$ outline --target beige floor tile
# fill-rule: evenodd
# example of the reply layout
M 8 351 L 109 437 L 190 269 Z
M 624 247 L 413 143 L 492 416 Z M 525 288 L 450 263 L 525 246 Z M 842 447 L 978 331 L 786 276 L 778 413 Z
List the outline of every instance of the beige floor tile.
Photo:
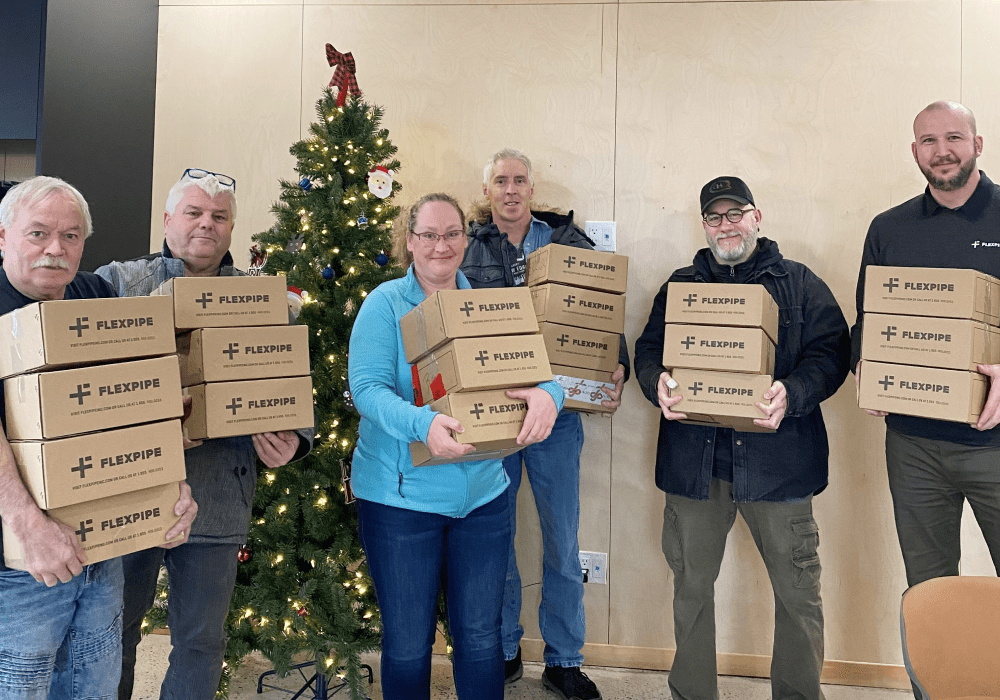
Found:
M 598 686 L 606 700 L 670 700 L 666 673 L 597 667 L 587 667 L 586 672 Z M 157 700 L 160 681 L 165 673 L 170 646 L 168 637 L 164 635 L 150 635 L 139 645 L 134 700 Z M 258 676 L 270 668 L 265 658 L 255 654 L 245 661 L 234 680 L 230 700 L 281 700 L 291 695 L 280 691 L 266 689 L 259 696 L 256 692 Z M 768 680 L 721 676 L 719 684 L 720 700 L 769 700 L 770 693 Z M 542 664 L 525 663 L 524 677 L 507 688 L 505 700 L 553 700 L 556 696 L 546 691 L 541 684 Z M 847 686 L 824 686 L 825 700 L 906 700 L 912 695 L 907 691 L 871 689 Z M 437 700 L 455 700 L 450 664 L 445 657 L 434 656 L 432 673 L 432 699 Z M 286 679 L 268 678 L 268 684 L 295 690 L 304 682 L 296 675 Z M 378 681 L 378 656 L 373 655 L 365 660 L 375 668 L 376 681 L 370 693 L 371 700 L 382 700 Z

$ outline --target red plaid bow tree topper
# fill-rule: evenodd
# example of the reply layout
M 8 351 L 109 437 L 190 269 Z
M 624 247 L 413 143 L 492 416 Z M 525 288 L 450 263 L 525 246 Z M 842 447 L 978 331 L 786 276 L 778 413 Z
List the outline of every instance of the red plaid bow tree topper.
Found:
M 331 44 L 327 43 L 325 48 L 328 61 L 330 66 L 337 66 L 329 84 L 330 87 L 336 87 L 339 92 L 336 103 L 337 107 L 345 104 L 348 93 L 359 98 L 361 94 L 355 75 L 356 67 L 352 53 L 340 53 Z

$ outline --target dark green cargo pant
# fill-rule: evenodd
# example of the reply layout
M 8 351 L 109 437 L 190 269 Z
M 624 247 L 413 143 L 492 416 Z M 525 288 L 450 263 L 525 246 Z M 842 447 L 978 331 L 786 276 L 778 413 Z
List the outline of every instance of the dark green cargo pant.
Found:
M 718 700 L 714 587 L 721 567 L 727 536 L 739 512 L 745 520 L 765 564 L 774 593 L 775 623 L 771 670 L 773 700 L 823 700 L 819 679 L 824 659 L 823 616 L 819 585 L 818 529 L 812 514 L 812 498 L 787 502 L 734 503 L 730 482 L 713 479 L 708 502 L 667 494 L 662 539 L 663 550 L 674 576 L 673 608 L 676 651 L 668 682 L 674 700 Z

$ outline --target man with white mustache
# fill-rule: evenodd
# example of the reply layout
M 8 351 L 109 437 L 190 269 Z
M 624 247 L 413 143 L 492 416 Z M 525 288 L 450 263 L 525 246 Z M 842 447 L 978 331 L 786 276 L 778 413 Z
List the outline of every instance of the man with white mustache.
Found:
M 42 267 L 67 270 L 69 269 L 69 264 L 62 258 L 49 256 L 45 256 L 32 262 L 30 266 L 31 269 Z
M 768 571 L 775 597 L 775 624 L 771 674 L 773 700 L 821 700 L 820 677 L 824 657 L 823 618 L 819 578 L 818 529 L 812 513 L 812 498 L 828 485 L 828 441 L 819 404 L 837 391 L 848 373 L 850 348 L 847 323 L 828 286 L 804 265 L 783 258 L 775 242 L 758 236 L 762 216 L 747 185 L 736 176 L 713 178 L 701 191 L 702 224 L 708 245 L 695 255 L 693 265 L 676 270 L 656 295 L 647 324 L 635 347 L 635 375 L 643 394 L 662 412 L 655 463 L 655 484 L 666 493 L 661 547 L 674 576 L 673 612 L 676 650 L 668 681 L 673 700 L 711 700 L 718 698 L 713 587 L 720 571 L 728 535 L 738 512 L 747 524 Z M 773 383 L 758 406 L 762 416 L 754 424 L 776 432 L 760 433 L 680 423 L 686 386 L 670 397 L 671 374 L 663 365 L 666 298 L 670 282 L 695 282 L 763 285 L 780 307 Z
M 909 586 L 935 577 L 959 575 L 961 515 L 965 501 L 969 501 L 992 555 L 994 567 L 1000 569 L 1000 473 L 996 468 L 1000 455 L 1000 365 L 978 365 L 978 371 L 991 379 L 987 401 L 975 426 L 868 410 L 869 414 L 886 418 L 886 462 L 898 536 Z M 858 368 L 863 328 L 863 303 L 866 269 L 870 265 L 974 269 L 1000 277 L 1000 189 L 976 166 L 983 149 L 983 137 L 977 134 L 975 117 L 969 108 L 956 102 L 940 101 L 928 105 L 914 118 L 911 154 L 929 184 L 922 194 L 878 215 L 870 225 L 864 247 L 857 289 L 857 320 L 852 330 L 852 366 Z
M 123 572 L 120 557 L 89 565 L 74 529 L 53 519 L 39 509 L 21 480 L 4 432 L 0 432 L 0 528 L 7 528 L 23 547 L 26 571 L 17 571 L 4 567 L 2 538 L 0 542 L 0 700 L 47 697 L 52 700 L 81 700 L 85 698 L 111 698 L 116 691 L 121 667 L 121 623 Z M 88 205 L 79 191 L 58 178 L 38 176 L 13 187 L 0 202 L 0 245 L 4 258 L 0 276 L 0 315 L 37 301 L 116 297 L 115 290 L 94 274 L 78 271 L 85 243 L 93 228 Z M 197 510 L 187 483 L 181 482 L 179 499 L 173 511 L 182 519 L 166 533 L 167 548 L 185 543 Z M 0 383 L 0 420 L 6 425 L 3 387 Z

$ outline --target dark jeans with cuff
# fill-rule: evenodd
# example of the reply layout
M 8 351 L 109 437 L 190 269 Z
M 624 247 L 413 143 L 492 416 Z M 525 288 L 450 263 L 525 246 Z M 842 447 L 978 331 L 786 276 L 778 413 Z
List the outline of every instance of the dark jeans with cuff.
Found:
M 459 700 L 502 700 L 504 679 L 500 634 L 502 592 L 511 538 L 507 497 L 505 493 L 461 518 L 410 510 L 358 499 L 359 531 L 382 618 L 381 682 L 384 700 L 430 700 L 431 654 L 436 632 L 438 591 L 443 587 L 447 603 L 449 627 L 453 640 L 453 675 Z

